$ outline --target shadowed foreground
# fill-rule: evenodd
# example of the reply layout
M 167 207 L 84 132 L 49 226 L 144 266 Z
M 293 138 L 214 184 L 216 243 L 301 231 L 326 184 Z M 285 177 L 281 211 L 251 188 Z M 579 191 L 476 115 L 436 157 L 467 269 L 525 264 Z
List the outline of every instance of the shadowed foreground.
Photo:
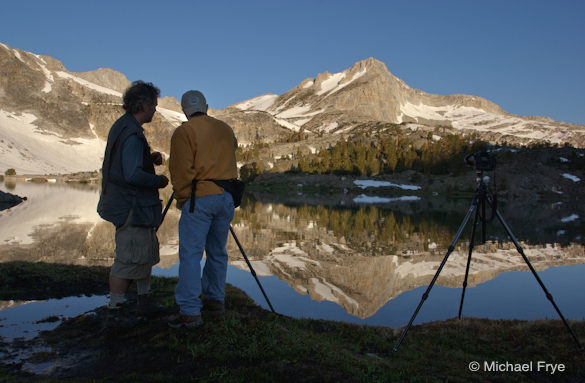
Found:
M 153 278 L 153 292 L 158 303 L 166 307 L 166 313 L 150 319 L 136 317 L 133 306 L 115 315 L 102 308 L 66 321 L 54 330 L 44 333 L 29 344 L 47 344 L 53 351 L 34 354 L 29 361 L 54 363 L 50 376 L 30 376 L 19 371 L 22 364 L 0 365 L 0 381 L 12 382 L 31 381 L 158 381 L 308 382 L 405 381 L 585 381 L 585 357 L 559 320 L 522 321 L 471 319 L 440 321 L 412 327 L 397 353 L 391 352 L 401 332 L 390 328 L 362 326 L 321 320 L 295 319 L 274 314 L 259 307 L 243 292 L 231 286 L 226 289 L 226 315 L 218 317 L 204 316 L 205 324 L 197 329 L 169 329 L 165 317 L 175 312 L 173 293 L 176 278 Z M 70 266 L 39 263 L 12 262 L 0 264 L 0 299 L 42 299 L 89 293 L 100 294 L 107 292 L 107 268 Z M 585 342 L 585 322 L 570 322 L 581 342 Z M 273 302 L 276 310 L 287 302 Z M 478 362 L 479 372 L 473 372 L 474 362 Z M 558 368 L 553 374 L 552 365 Z

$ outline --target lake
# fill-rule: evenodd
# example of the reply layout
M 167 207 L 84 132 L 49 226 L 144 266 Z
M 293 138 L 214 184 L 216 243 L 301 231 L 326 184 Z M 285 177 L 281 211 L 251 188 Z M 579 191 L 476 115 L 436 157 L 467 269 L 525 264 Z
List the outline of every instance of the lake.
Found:
M 384 196 L 356 184 L 356 191 L 349 191 L 343 203 L 335 204 L 328 195 L 308 198 L 295 190 L 295 201 L 279 202 L 279 196 L 250 193 L 236 211 L 232 225 L 276 312 L 298 318 L 318 318 L 362 324 L 397 327 L 406 325 L 454 238 L 471 204 L 472 197 L 454 199 L 447 196 L 420 197 L 404 186 L 401 196 Z M 110 266 L 114 257 L 113 226 L 100 218 L 95 212 L 100 190 L 94 185 L 20 182 L 0 184 L 0 190 L 29 198 L 16 207 L 0 212 L 0 262 L 21 261 Z M 515 201 L 499 203 L 498 208 L 565 317 L 581 321 L 585 316 L 585 253 L 583 242 L 582 204 L 560 200 L 516 207 Z M 486 244 L 479 244 L 479 229 L 473 253 L 462 316 L 498 319 L 558 319 L 558 315 L 498 221 L 486 223 Z M 53 315 L 74 316 L 104 304 L 107 297 L 73 297 L 43 302 L 0 302 L 0 337 L 35 336 L 34 322 Z M 472 216 L 414 323 L 441 320 L 457 316 L 468 253 Z M 160 229 L 161 261 L 153 273 L 160 276 L 178 276 L 178 210 L 171 208 Z M 228 239 L 229 264 L 227 282 L 244 290 L 259 306 L 269 308 L 232 237 Z M 171 192 L 168 187 L 160 194 L 166 203 Z M 42 323 L 43 329 L 57 324 Z

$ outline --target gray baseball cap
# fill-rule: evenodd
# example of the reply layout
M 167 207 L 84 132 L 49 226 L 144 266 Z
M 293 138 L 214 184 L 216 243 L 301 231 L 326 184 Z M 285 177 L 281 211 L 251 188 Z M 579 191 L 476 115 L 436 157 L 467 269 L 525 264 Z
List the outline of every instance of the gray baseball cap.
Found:
M 207 105 L 206 100 L 204 96 L 200 91 L 194 90 L 189 90 L 183 94 L 181 101 L 182 109 L 186 116 L 188 117 L 198 112 L 205 113 L 207 112 Z

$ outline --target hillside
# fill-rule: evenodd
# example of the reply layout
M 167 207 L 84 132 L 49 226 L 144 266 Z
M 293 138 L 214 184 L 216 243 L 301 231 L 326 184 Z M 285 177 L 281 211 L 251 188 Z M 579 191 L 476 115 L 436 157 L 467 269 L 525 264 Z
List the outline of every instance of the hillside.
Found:
M 93 72 L 71 73 L 56 59 L 18 50 L 0 43 L 0 171 L 12 168 L 19 174 L 50 174 L 97 170 L 101 165 L 108 131 L 114 121 L 123 113 L 121 96 L 123 91 L 130 83 L 123 74 L 111 69 L 101 68 Z M 172 130 L 181 122 L 180 107 L 176 101 L 161 100 L 157 115 L 147 129 L 153 148 L 167 153 Z

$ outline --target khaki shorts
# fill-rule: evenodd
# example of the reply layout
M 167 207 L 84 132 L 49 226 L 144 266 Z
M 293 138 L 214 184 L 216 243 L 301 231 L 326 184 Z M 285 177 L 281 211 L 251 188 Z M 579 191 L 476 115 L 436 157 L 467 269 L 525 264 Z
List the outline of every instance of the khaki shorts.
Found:
M 116 247 L 116 255 L 110 273 L 111 276 L 123 279 L 143 279 L 149 276 L 153 265 L 157 264 L 160 260 L 159 253 L 159 243 L 156 234 L 156 228 L 132 226 L 130 223 L 132 219 L 132 214 L 131 212 L 124 225 L 116 229 L 115 237 Z

